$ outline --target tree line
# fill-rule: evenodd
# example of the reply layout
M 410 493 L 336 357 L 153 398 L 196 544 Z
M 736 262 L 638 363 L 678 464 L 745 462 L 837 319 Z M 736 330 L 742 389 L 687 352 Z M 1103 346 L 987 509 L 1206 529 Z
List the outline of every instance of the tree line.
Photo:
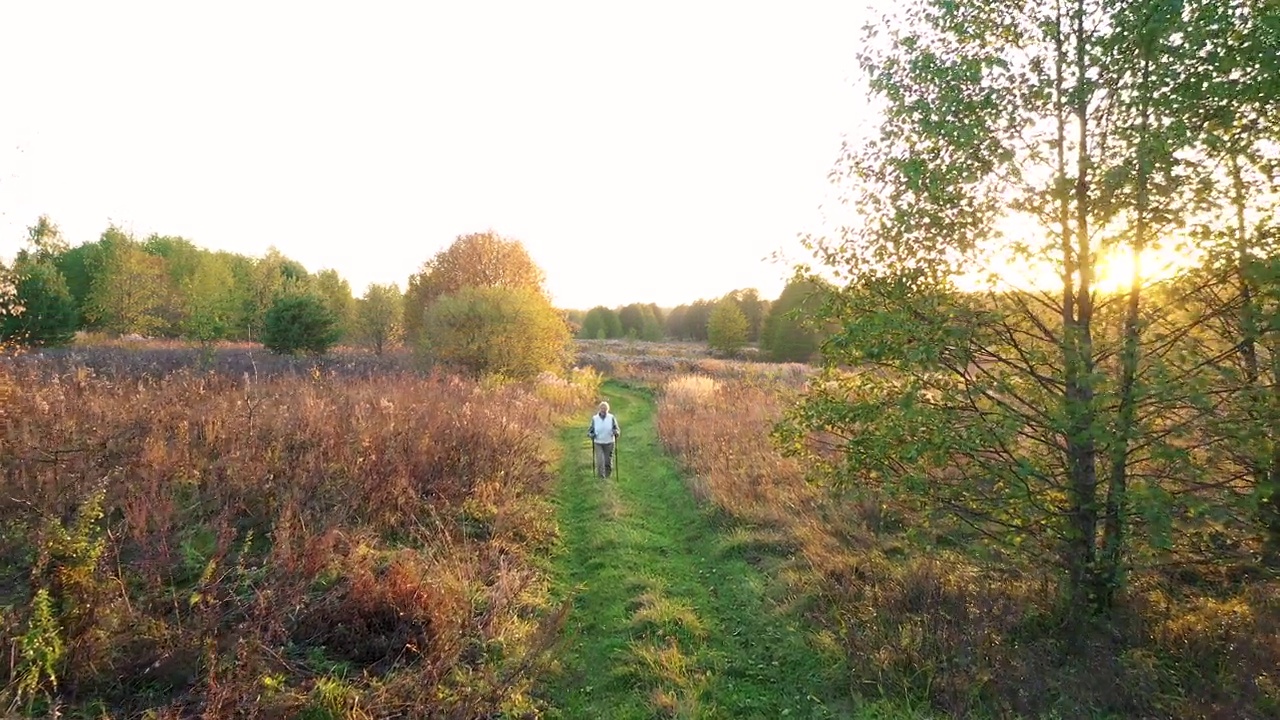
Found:
M 615 339 L 626 338 L 649 341 L 669 340 L 707 342 L 713 350 L 730 355 L 737 353 L 746 345 L 756 342 L 765 358 L 780 362 L 805 362 L 815 357 L 825 330 L 817 321 L 819 308 L 831 288 L 826 282 L 809 278 L 800 278 L 789 282 L 776 301 L 763 300 L 755 288 L 734 290 L 717 299 L 702 299 L 666 310 L 654 304 L 633 303 L 616 309 L 598 306 L 586 311 L 571 311 L 570 320 L 577 326 L 577 337 L 584 339 Z
M 312 272 L 272 247 L 261 258 L 205 249 L 184 238 L 154 234 L 140 240 L 117 226 L 108 227 L 97 240 L 71 247 L 51 219 L 42 216 L 28 230 L 27 242 L 9 270 L 21 313 L 5 313 L 0 323 L 0 338 L 37 346 L 66 344 L 79 331 L 97 331 L 112 335 L 185 339 L 205 343 L 220 341 L 258 341 L 283 352 L 323 352 L 335 343 L 362 344 L 379 353 L 402 341 L 419 351 L 431 344 L 429 327 L 440 333 L 460 332 L 467 314 L 459 308 L 452 325 L 443 322 L 437 300 L 465 292 L 472 303 L 470 321 L 497 322 L 496 306 L 533 308 L 525 321 L 538 326 L 549 307 L 544 274 L 519 242 L 490 232 L 462 235 L 411 275 L 403 294 L 397 284 L 371 284 L 361 298 L 354 296 L 349 284 L 333 268 Z M 732 355 L 749 343 L 758 343 L 765 357 L 779 361 L 807 361 L 816 354 L 821 335 L 813 320 L 827 287 L 802 278 L 788 284 L 777 301 L 763 300 L 755 289 L 736 290 L 714 300 L 700 300 L 665 311 L 651 302 L 562 313 L 571 334 L 588 339 L 630 338 L 651 341 L 667 339 L 707 342 L 717 351 Z M 506 297 L 512 292 L 529 294 L 527 298 Z M 474 294 L 487 287 L 485 301 Z
M 27 243 L 6 273 L 12 276 L 14 301 L 23 311 L 5 313 L 0 322 L 0 338 L 37 346 L 66 344 L 81 330 L 124 336 L 179 338 L 206 343 L 223 340 L 277 342 L 285 350 L 304 349 L 321 350 L 338 341 L 367 343 L 379 351 L 395 338 L 401 319 L 401 293 L 396 285 L 370 285 L 362 297 L 354 298 L 349 283 L 331 268 L 309 273 L 302 264 L 271 248 L 260 258 L 200 248 L 185 238 L 153 234 L 141 240 L 113 224 L 97 240 L 71 247 L 51 219 L 42 216 L 28 230 Z
M 523 376 L 564 368 L 571 354 L 571 334 L 564 313 L 553 308 L 543 285 L 544 276 L 520 243 L 488 232 L 464 235 L 426 261 L 409 279 L 405 294 L 394 284 L 371 284 L 362 297 L 355 298 L 348 283 L 332 268 L 313 273 L 273 248 L 260 258 L 200 248 L 185 238 L 155 235 L 139 240 L 116 226 L 109 227 L 98 240 L 70 248 L 55 224 L 43 216 L 28 231 L 27 243 L 10 267 L 0 269 L 0 340 L 35 346 L 68 344 L 79 330 L 96 331 L 112 335 L 186 339 L 206 343 L 217 341 L 260 341 L 272 351 L 321 354 L 338 342 L 363 344 L 378 353 L 403 342 L 425 360 L 476 374 Z

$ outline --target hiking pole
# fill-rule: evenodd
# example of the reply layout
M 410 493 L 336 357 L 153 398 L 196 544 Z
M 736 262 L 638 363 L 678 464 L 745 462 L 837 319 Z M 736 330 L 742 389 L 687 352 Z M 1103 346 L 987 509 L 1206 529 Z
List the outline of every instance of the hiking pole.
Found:
M 613 462 L 614 478 L 615 482 L 620 482 L 620 467 L 618 458 L 620 457 L 620 452 L 619 450 L 620 444 L 617 436 L 614 437 L 613 452 Z

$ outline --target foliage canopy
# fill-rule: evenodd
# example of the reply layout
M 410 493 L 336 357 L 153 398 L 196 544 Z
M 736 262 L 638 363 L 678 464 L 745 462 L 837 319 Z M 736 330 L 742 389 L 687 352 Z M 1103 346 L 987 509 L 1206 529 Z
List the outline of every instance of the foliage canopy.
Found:
M 338 319 L 324 298 L 315 294 L 299 293 L 284 296 L 276 300 L 266 313 L 262 335 L 263 345 L 274 352 L 282 354 L 295 354 L 304 353 L 318 355 L 325 354 L 337 341 L 340 333 Z
M 441 297 L 429 307 L 424 318 L 424 338 L 419 347 L 430 361 L 458 368 L 473 375 L 494 375 L 516 379 L 530 378 L 544 371 L 562 372 L 571 357 L 571 336 L 563 315 L 540 293 L 528 288 L 486 287 L 465 287 L 457 292 Z

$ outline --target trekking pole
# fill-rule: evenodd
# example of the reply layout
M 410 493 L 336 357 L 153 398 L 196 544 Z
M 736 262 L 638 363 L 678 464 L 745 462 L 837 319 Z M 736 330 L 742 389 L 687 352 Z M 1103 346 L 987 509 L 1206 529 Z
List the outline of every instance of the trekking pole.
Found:
M 620 481 L 620 466 L 618 458 L 620 457 L 620 444 L 617 436 L 614 437 L 613 452 L 613 466 L 615 483 Z

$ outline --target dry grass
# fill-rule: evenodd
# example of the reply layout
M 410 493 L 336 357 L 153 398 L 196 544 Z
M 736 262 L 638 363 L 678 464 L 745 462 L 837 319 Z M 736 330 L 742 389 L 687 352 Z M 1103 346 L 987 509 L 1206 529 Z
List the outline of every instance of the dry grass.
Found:
M 957 716 L 1088 716 L 1261 718 L 1280 716 L 1280 582 L 1263 572 L 1250 579 L 1183 579 L 1153 570 L 1136 571 L 1115 622 L 1077 644 L 1062 635 L 1056 578 L 1040 569 L 986 564 L 933 519 L 927 525 L 917 512 L 863 489 L 857 497 L 832 495 L 806 481 L 805 468 L 782 455 L 768 437 L 790 391 L 749 381 L 723 378 L 714 383 L 677 376 L 668 382 L 659 405 L 658 427 L 662 440 L 688 470 L 695 493 L 741 525 L 731 536 L 739 552 L 765 544 L 769 553 L 793 551 L 792 561 L 776 567 L 786 593 L 800 607 L 809 607 L 843 644 L 851 670 L 850 686 L 865 697 L 915 697 Z
M 674 378 L 691 375 L 713 378 L 743 380 L 753 384 L 797 386 L 817 371 L 811 366 L 799 363 L 776 363 L 723 359 L 711 357 L 705 343 L 655 343 L 625 340 L 578 340 L 576 362 L 579 366 L 592 368 L 615 379 L 657 387 L 661 387 Z
M 720 384 L 712 377 L 696 375 L 687 375 L 674 378 L 665 385 L 664 391 L 667 401 L 673 403 L 691 403 L 695 404 L 712 398 L 720 388 Z
M 99 349 L 0 361 L 0 646 L 13 650 L 13 662 L 0 666 L 0 706 L 37 712 L 51 703 L 94 711 L 94 716 L 219 717 L 239 716 L 380 717 L 404 713 L 438 717 L 518 716 L 533 709 L 527 689 L 540 651 L 550 645 L 561 612 L 547 606 L 545 580 L 533 559 L 555 539 L 556 528 L 542 493 L 553 473 L 544 456 L 546 432 L 560 415 L 595 398 L 597 377 L 499 387 L 354 364 L 266 361 L 276 372 L 247 374 L 235 349 L 223 370 L 172 369 L 174 348 L 135 360 Z M 41 613 L 37 596 L 52 600 L 49 612 Z

